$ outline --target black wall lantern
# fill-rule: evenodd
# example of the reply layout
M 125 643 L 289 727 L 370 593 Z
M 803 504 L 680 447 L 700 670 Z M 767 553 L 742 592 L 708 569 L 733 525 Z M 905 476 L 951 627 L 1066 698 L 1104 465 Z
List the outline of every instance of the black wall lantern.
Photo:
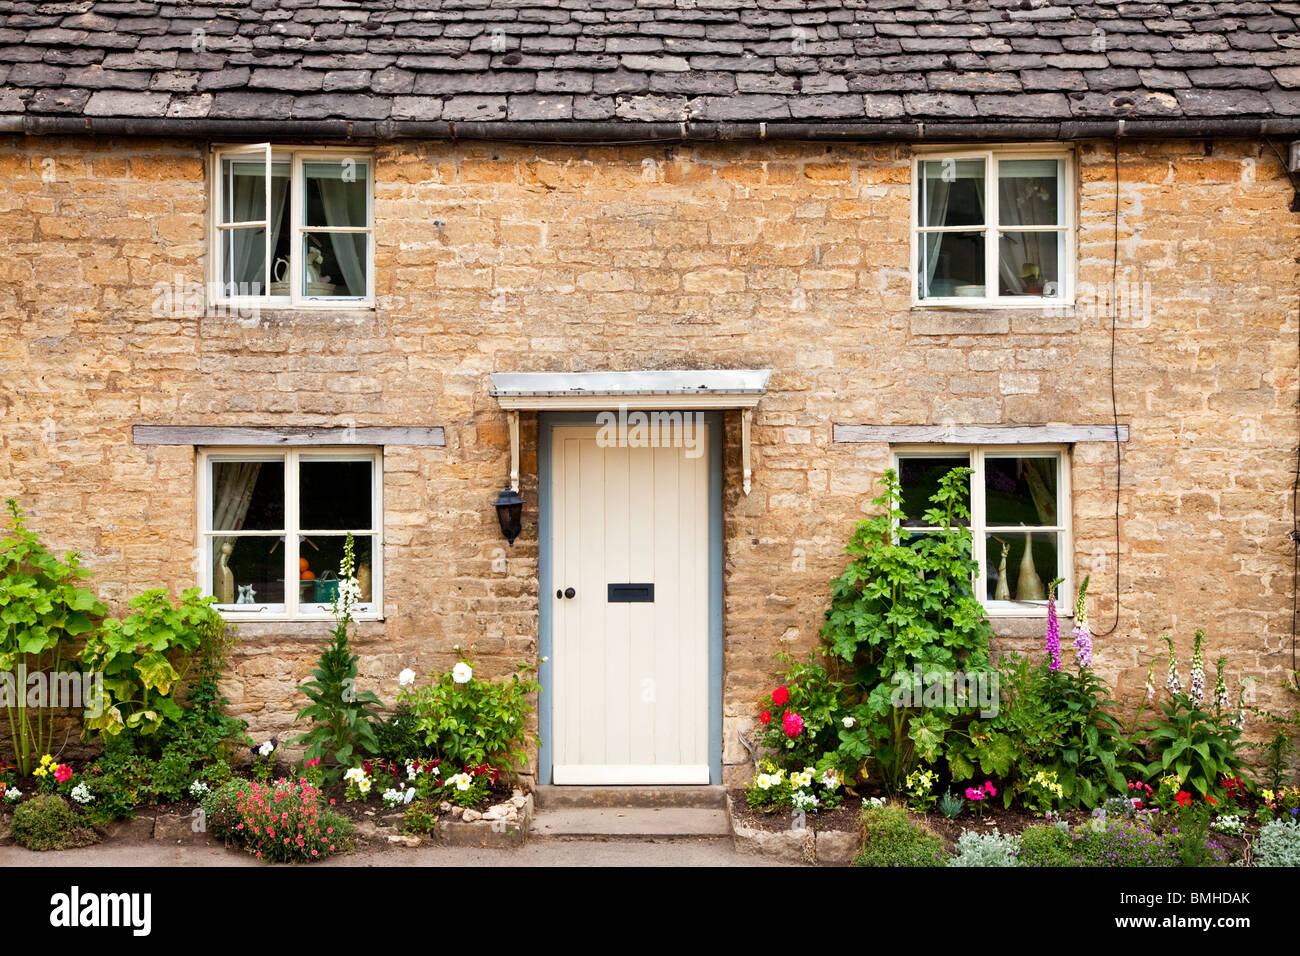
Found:
M 501 531 L 511 546 L 521 532 L 521 524 L 523 500 L 519 492 L 508 486 L 498 496 L 495 502 L 495 506 Z

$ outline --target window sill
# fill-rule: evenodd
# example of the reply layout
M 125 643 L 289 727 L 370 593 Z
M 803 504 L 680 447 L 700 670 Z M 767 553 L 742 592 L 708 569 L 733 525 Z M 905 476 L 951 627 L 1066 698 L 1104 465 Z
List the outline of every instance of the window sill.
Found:
M 984 305 L 944 305 L 914 304 L 910 311 L 910 328 L 913 335 L 999 334 L 1013 332 L 1064 332 L 1077 328 L 1079 316 L 1075 305 L 1034 306 L 1008 305 L 1004 306 Z
M 318 314 L 327 314 L 330 319 L 373 318 L 378 309 L 374 302 L 363 303 L 353 302 L 336 304 L 326 303 L 305 303 L 294 305 L 279 302 L 271 303 L 220 301 L 208 305 L 204 314 L 206 319 L 233 318 L 237 320 L 259 320 L 263 318 L 284 318 L 311 317 Z
M 261 629 L 249 625 L 266 625 L 269 633 L 283 633 L 286 628 L 302 628 L 316 634 L 322 624 L 331 625 L 335 624 L 335 619 L 329 615 L 306 617 L 237 615 L 222 613 L 223 620 L 228 624 L 237 625 L 243 634 L 257 634 Z M 386 618 L 382 615 L 368 615 L 354 618 L 352 622 L 365 631 L 368 625 L 383 625 Z

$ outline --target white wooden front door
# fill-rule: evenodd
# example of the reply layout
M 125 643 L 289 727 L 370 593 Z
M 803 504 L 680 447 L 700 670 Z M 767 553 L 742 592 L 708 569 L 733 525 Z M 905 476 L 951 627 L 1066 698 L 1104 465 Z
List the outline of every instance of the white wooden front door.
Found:
M 557 784 L 709 784 L 709 544 L 708 426 L 695 421 L 695 447 L 608 447 L 595 426 L 555 426 L 552 447 L 552 589 L 541 599 L 553 602 L 553 782 Z M 647 590 L 627 586 L 653 585 L 653 601 L 646 601 Z

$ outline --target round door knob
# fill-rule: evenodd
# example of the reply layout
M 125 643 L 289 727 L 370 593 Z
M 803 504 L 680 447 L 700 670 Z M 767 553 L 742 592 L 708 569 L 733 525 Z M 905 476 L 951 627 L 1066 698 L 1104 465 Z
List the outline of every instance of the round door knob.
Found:
M 570 587 L 564 590 L 564 597 L 571 599 L 575 597 L 576 592 L 574 588 Z

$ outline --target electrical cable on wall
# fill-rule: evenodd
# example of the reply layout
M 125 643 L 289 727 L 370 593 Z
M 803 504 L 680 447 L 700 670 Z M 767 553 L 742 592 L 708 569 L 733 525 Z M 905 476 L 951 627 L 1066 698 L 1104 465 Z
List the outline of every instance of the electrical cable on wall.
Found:
M 1113 213 L 1112 273 L 1110 285 L 1110 310 L 1111 314 L 1110 347 L 1110 384 L 1116 468 L 1114 524 L 1115 532 L 1115 616 L 1112 624 L 1105 632 L 1093 632 L 1093 637 L 1105 637 L 1117 629 L 1120 618 L 1121 590 L 1120 585 L 1121 552 L 1120 535 L 1120 514 L 1122 469 L 1121 446 L 1117 405 L 1116 378 L 1116 354 L 1118 309 L 1117 302 L 1118 246 L 1120 191 L 1119 140 L 1117 136 L 1113 142 L 1114 199 Z
M 1292 669 L 1293 679 L 1300 671 L 1297 667 L 1297 619 L 1300 614 L 1300 506 L 1300 447 L 1298 442 L 1296 471 L 1293 483 L 1292 504 L 1293 527 L 1290 535 L 1293 545 L 1293 610 L 1291 622 L 1292 639 L 1291 643 Z M 1264 139 L 1277 158 L 1283 171 L 1287 174 L 1298 197 L 1300 197 L 1300 184 L 1290 170 L 1287 161 L 1272 140 Z M 1300 307 L 1297 309 L 1297 323 L 1298 347 L 1300 347 Z

